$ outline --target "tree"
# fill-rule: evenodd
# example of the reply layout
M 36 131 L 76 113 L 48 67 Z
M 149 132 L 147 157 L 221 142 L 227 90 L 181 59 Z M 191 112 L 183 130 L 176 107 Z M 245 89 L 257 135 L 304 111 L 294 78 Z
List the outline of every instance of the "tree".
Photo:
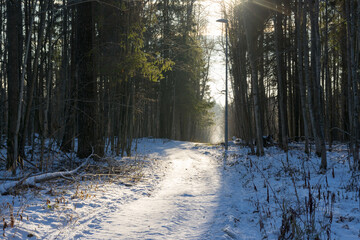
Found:
M 288 133 L 288 122 L 287 115 L 286 110 L 287 112 L 286 100 L 285 102 L 286 96 L 286 76 L 285 72 L 284 51 L 282 44 L 284 42 L 283 23 L 282 25 L 283 14 L 280 9 L 282 9 L 281 4 L 282 6 L 282 1 L 280 1 L 279 8 L 278 6 L 279 12 L 276 13 L 275 22 L 275 45 L 276 61 L 278 88 L 278 97 L 279 119 L 280 145 L 284 151 L 287 151 Z
M 86 2 L 84 3 L 78 3 L 76 10 L 77 11 L 75 23 L 76 31 L 76 75 L 78 83 L 78 91 L 79 125 L 78 148 L 77 155 L 81 158 L 86 158 L 94 152 L 94 149 L 97 142 L 97 131 L 98 123 L 96 122 L 97 112 L 97 95 L 94 60 L 94 37 L 95 37 L 93 16 L 94 12 L 94 2 Z
M 256 150 L 258 155 L 264 155 L 263 140 L 263 129 L 261 116 L 260 109 L 260 93 L 259 89 L 258 66 L 258 41 L 259 33 L 263 30 L 265 21 L 268 19 L 270 11 L 262 6 L 255 3 L 247 2 L 244 7 L 242 14 L 243 14 L 243 20 L 247 43 L 248 57 L 249 57 L 251 72 L 251 76 L 252 92 L 254 104 L 254 116 L 255 114 L 257 148 Z
M 158 8 L 161 13 L 159 20 L 160 31 L 159 36 L 160 51 L 163 58 L 170 58 L 174 63 L 172 70 L 166 73 L 160 81 L 159 92 L 159 136 L 163 138 L 168 138 L 186 140 L 193 140 L 202 134 L 204 124 L 209 124 L 209 111 L 213 104 L 207 94 L 207 73 L 205 53 L 201 48 L 203 40 L 200 35 L 196 30 L 200 28 L 200 23 L 195 17 L 197 13 L 196 5 L 197 1 L 193 0 L 182 0 L 180 1 L 170 0 L 159 1 Z
M 67 49 L 67 42 L 64 38 L 64 46 L 63 59 L 62 66 L 70 65 L 69 73 L 64 70 L 64 77 L 67 82 L 65 82 L 65 92 L 63 95 L 66 103 L 64 108 L 64 124 L 63 133 L 61 141 L 60 149 L 65 152 L 70 152 L 73 148 L 73 143 L 75 135 L 76 125 L 76 116 L 78 88 L 78 83 L 76 77 L 76 38 L 76 28 L 74 25 L 71 29 L 69 42 L 71 47 L 70 48 L 70 56 L 71 62 L 68 61 L 68 52 L 64 50 Z M 75 7 L 65 6 L 68 4 L 63 1 L 64 9 L 67 13 L 68 9 L 70 14 L 66 13 L 65 12 L 64 17 L 69 16 L 72 22 L 75 22 Z M 67 32 L 67 27 L 64 27 L 64 32 Z M 71 26 L 70 24 L 66 26 Z
M 244 104 L 254 113 L 254 119 L 249 119 L 250 124 L 256 125 L 255 130 L 263 128 L 263 124 L 267 124 L 267 131 L 271 134 L 278 132 L 280 145 L 286 150 L 288 136 L 296 141 L 305 135 L 305 152 L 309 153 L 309 138 L 314 137 L 316 147 L 315 152 L 321 159 L 320 171 L 325 171 L 327 166 L 326 153 L 326 141 L 331 141 L 335 139 L 344 140 L 349 136 L 352 142 L 352 153 L 354 157 L 354 166 L 357 166 L 358 149 L 357 149 L 359 129 L 358 108 L 358 87 L 357 78 L 354 69 L 359 66 L 359 56 L 355 52 L 358 39 L 356 31 L 358 20 L 357 10 L 359 4 L 355 1 L 311 1 L 307 0 L 297 1 L 257 1 L 250 1 L 234 4 L 233 9 L 239 8 L 243 12 L 233 10 L 233 15 L 243 16 L 244 28 L 238 25 L 236 20 L 231 21 L 230 30 L 232 34 L 231 48 L 234 83 L 235 113 L 238 119 L 243 118 L 247 115 L 242 109 Z M 245 34 L 250 68 L 243 68 L 244 60 L 239 61 L 241 49 L 238 44 Z M 248 103 L 241 98 L 240 92 L 244 91 L 244 96 L 250 96 L 246 89 L 250 84 L 247 77 L 251 75 L 252 101 Z M 269 14 L 275 15 L 274 21 L 269 21 L 264 25 Z M 273 115 L 274 110 L 279 115 L 268 122 L 269 116 Z M 243 87 L 239 83 L 240 75 L 244 80 Z M 257 140 L 261 137 L 258 131 L 256 135 Z M 261 121 L 262 116 L 266 116 L 266 121 Z M 244 69 L 244 74 L 240 74 L 240 69 Z M 244 129 L 243 125 L 235 129 Z M 249 108 L 253 103 L 254 109 Z M 246 123 L 238 123 L 240 126 Z
M 7 67 L 8 73 L 8 128 L 7 151 L 7 159 L 6 168 L 15 174 L 17 161 L 19 156 L 18 147 L 18 139 L 19 129 L 18 131 L 17 126 L 19 115 L 19 108 L 22 106 L 19 98 L 20 94 L 20 82 L 21 54 L 22 45 L 21 38 L 22 33 L 21 12 L 21 0 L 9 0 L 7 3 L 7 25 L 8 63 Z
M 318 24 L 319 14 L 319 1 L 315 0 L 314 2 L 309 2 L 311 26 L 311 46 L 312 80 L 312 85 L 308 84 L 309 88 L 311 86 L 308 91 L 313 91 L 313 106 L 310 105 L 311 110 L 313 111 L 314 121 L 313 120 L 314 125 L 313 127 L 316 140 L 319 144 L 321 149 L 317 149 L 317 154 L 322 157 L 320 169 L 325 171 L 327 167 L 326 153 L 326 149 L 324 131 L 324 126 L 323 103 L 323 89 L 320 85 L 320 75 L 321 71 L 320 62 L 321 50 L 320 43 L 319 22 Z
M 303 5 L 300 1 L 297 6 L 296 17 L 295 15 L 296 21 L 297 43 L 297 50 L 298 64 L 297 69 L 298 67 L 297 73 L 298 71 L 299 84 L 300 92 L 301 106 L 301 110 L 303 121 L 303 125 L 305 136 L 305 153 L 309 153 L 309 130 L 307 116 L 307 110 L 306 93 L 304 79 L 304 70 L 303 57 L 302 30 L 304 26 L 305 24 L 306 26 L 305 20 L 302 16 L 303 9 Z
M 233 84 L 233 89 L 235 112 L 236 131 L 234 135 L 244 139 L 251 148 L 252 155 L 255 151 L 253 145 L 253 126 L 251 118 L 250 101 L 248 94 L 247 71 L 247 64 L 246 55 L 247 51 L 246 36 L 244 30 L 244 26 L 243 19 L 241 16 L 241 10 L 239 7 L 235 7 L 231 15 L 229 32 L 230 46 L 230 60 L 232 64 Z

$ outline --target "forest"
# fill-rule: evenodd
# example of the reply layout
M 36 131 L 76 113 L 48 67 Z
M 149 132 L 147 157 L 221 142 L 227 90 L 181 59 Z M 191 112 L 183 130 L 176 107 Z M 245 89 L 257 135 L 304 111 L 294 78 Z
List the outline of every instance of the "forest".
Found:
M 109 151 L 118 155 L 131 154 L 132 140 L 141 137 L 150 137 L 197 141 L 208 141 L 213 117 L 212 108 L 215 104 L 209 93 L 209 69 L 214 43 L 203 33 L 206 25 L 200 2 L 195 0 L 133 1 L 84 1 L 66 0 L 60 1 L 13 0 L 0 2 L 0 96 L 0 128 L 2 147 L 7 149 L 6 168 L 14 172 L 25 161 L 36 161 L 35 165 L 41 170 L 47 167 L 45 153 L 55 145 L 63 152 L 76 151 L 79 158 L 84 158 L 93 153 L 100 157 Z M 245 140 L 255 154 L 262 155 L 264 151 L 263 136 L 273 136 L 283 150 L 287 151 L 289 141 L 304 141 L 306 152 L 311 152 L 311 142 L 315 142 L 315 152 L 322 160 L 321 169 L 327 169 L 326 146 L 330 149 L 334 141 L 347 142 L 354 158 L 353 169 L 359 169 L 359 103 L 358 94 L 360 34 L 359 5 L 357 0 L 318 0 L 286 1 L 282 0 L 258 1 L 234 1 L 223 3 L 223 15 L 228 20 L 230 55 L 230 74 L 233 97 L 231 104 L 230 134 Z M 34 159 L 25 151 L 37 146 L 41 153 L 38 159 Z
M 208 79 L 209 59 L 208 41 L 200 33 L 204 27 L 196 1 L 127 1 L 107 0 L 101 1 L 49 0 L 1 0 L 0 5 L 0 84 L 1 88 L 0 123 L 2 147 L 7 149 L 6 168 L 15 174 L 16 169 L 23 166 L 24 161 L 31 161 L 41 171 L 48 168 L 48 154 L 55 145 L 63 152 L 76 151 L 79 158 L 85 158 L 94 153 L 101 158 L 106 151 L 120 155 L 131 155 L 132 139 L 148 136 L 184 140 L 205 140 L 208 134 L 206 128 L 212 122 L 210 110 L 214 104 L 209 95 Z M 28 153 L 33 148 L 40 149 L 39 157 L 35 159 Z
M 355 0 L 336 0 L 262 1 L 251 1 L 235 2 L 226 11 L 226 15 L 229 20 L 229 29 L 232 83 L 234 99 L 232 104 L 233 134 L 247 141 L 254 154 L 256 138 L 256 154 L 264 155 L 263 136 L 274 136 L 282 150 L 287 151 L 289 141 L 303 141 L 305 153 L 311 151 L 311 143 L 315 143 L 315 152 L 322 160 L 320 168 L 325 171 L 327 167 L 326 150 L 331 151 L 333 142 L 347 142 L 353 158 L 352 168 L 360 170 L 359 153 L 359 95 L 360 21 L 360 4 Z
M 360 0 L 0 0 L 0 217 L 3 229 L 2 237 L 12 239 L 294 239 L 354 239 L 360 236 L 359 80 L 360 76 Z M 218 98 L 225 98 L 229 86 L 229 105 L 223 106 Z M 214 79 L 213 72 L 226 78 L 227 87 L 220 79 Z M 228 130 L 224 127 L 229 107 Z M 216 25 L 219 31 L 218 35 L 212 36 Z M 211 142 L 215 135 L 221 142 Z M 215 97 L 214 84 L 220 93 Z M 218 20 L 210 21 L 216 15 Z

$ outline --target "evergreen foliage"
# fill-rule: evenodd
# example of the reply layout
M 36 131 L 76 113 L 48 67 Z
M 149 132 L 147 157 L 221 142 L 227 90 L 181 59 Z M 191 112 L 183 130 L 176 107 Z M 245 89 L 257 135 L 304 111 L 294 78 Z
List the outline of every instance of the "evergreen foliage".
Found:
M 202 49 L 202 39 L 196 30 L 199 23 L 195 19 L 197 0 L 145 1 L 108 0 L 96 1 L 76 1 L 64 0 L 38 1 L 27 0 L 23 1 L 0 1 L 0 86 L 1 110 L 0 129 L 1 135 L 8 133 L 7 139 L 8 157 L 6 168 L 15 172 L 20 161 L 31 158 L 25 150 L 25 146 L 35 147 L 39 139 L 41 148 L 41 159 L 33 159 L 35 166 L 44 171 L 48 166 L 48 155 L 52 146 L 57 145 L 65 152 L 76 151 L 79 158 L 85 158 L 93 153 L 100 157 L 106 154 L 131 154 L 132 143 L 134 138 L 147 136 L 173 138 L 187 140 L 200 140 L 197 135 L 202 135 L 211 121 L 210 110 L 213 104 L 209 95 L 207 72 L 207 55 Z

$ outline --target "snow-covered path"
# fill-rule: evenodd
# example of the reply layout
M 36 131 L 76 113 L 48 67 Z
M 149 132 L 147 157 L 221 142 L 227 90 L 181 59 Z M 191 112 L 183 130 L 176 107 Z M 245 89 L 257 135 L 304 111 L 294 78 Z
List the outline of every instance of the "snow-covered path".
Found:
M 206 239 L 209 231 L 213 222 L 214 214 L 219 204 L 219 194 L 221 183 L 221 168 L 215 158 L 209 154 L 199 152 L 192 143 L 184 143 L 179 146 L 166 150 L 167 160 L 169 162 L 164 179 L 150 197 L 145 197 L 125 204 L 116 212 L 111 215 L 101 223 L 101 228 L 97 229 L 93 229 L 84 236 L 88 239 Z
M 332 239 L 360 239 L 360 214 L 358 178 L 354 180 L 350 173 L 346 161 L 348 152 L 340 148 L 328 154 L 330 170 L 325 175 L 317 173 L 320 159 L 315 157 L 310 158 L 300 150 L 294 148 L 287 154 L 276 147 L 266 148 L 266 156 L 260 157 L 249 155 L 250 149 L 240 146 L 230 145 L 227 162 L 223 166 L 223 148 L 218 146 L 166 140 L 162 139 L 140 139 L 134 152 L 141 159 L 138 164 L 144 164 L 140 172 L 135 172 L 134 177 L 143 176 L 138 182 L 128 178 L 121 178 L 113 182 L 98 180 L 82 181 L 77 184 L 62 186 L 58 181 L 53 191 L 44 190 L 33 193 L 29 190 L 25 196 L 0 196 L 0 208 L 4 221 L 10 222 L 12 212 L 17 213 L 14 228 L 4 228 L 1 239 L 46 239 L 50 240 L 61 239 L 69 240 L 78 239 L 114 239 L 189 240 L 280 239 L 282 235 L 286 238 L 310 238 L 328 239 L 329 233 Z M 310 216 L 307 208 L 310 195 L 316 203 L 315 212 Z M 290 226 L 299 230 L 297 237 L 292 236 L 294 230 Z M 311 232 L 301 231 L 308 228 L 313 223 Z M 313 220 L 316 212 L 316 222 L 308 222 Z

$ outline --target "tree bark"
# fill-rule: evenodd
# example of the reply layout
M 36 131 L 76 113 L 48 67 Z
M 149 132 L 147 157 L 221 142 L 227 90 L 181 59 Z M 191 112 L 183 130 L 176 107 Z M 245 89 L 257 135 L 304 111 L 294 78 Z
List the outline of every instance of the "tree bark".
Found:
M 325 73 L 326 95 L 326 121 L 327 137 L 330 151 L 331 151 L 333 138 L 333 134 L 331 130 L 333 128 L 332 113 L 333 109 L 332 102 L 332 89 L 330 71 L 329 50 L 329 21 L 328 4 L 328 0 L 326 0 L 325 7 L 325 40 L 324 45 L 325 43 L 324 52 L 325 56 L 324 63 Z
M 261 118 L 260 108 L 258 80 L 258 71 L 256 59 L 257 59 L 257 32 L 252 29 L 250 23 L 251 20 L 248 16 L 247 19 L 245 17 L 244 21 L 247 43 L 249 59 L 251 68 L 251 75 L 252 91 L 254 103 L 255 124 L 256 126 L 256 138 L 257 146 L 256 153 L 261 156 L 264 155 L 263 138 L 263 130 L 261 124 L 262 123 Z
M 305 79 L 307 91 L 307 104 L 308 106 L 311 125 L 313 135 L 315 142 L 316 148 L 316 152 L 319 156 L 321 153 L 321 146 L 319 138 L 316 129 L 316 121 L 314 112 L 313 99 L 313 85 L 311 84 L 310 73 L 309 75 L 310 70 L 309 55 L 308 38 L 307 33 L 307 26 L 306 22 L 307 18 L 307 13 L 308 9 L 307 7 L 307 3 L 305 3 L 305 6 L 303 14 L 303 19 L 304 23 L 302 27 L 303 43 L 304 61 L 304 65 Z
M 8 63 L 7 67 L 8 71 L 8 129 L 7 152 L 7 159 L 6 168 L 11 171 L 15 176 L 16 170 L 16 165 L 18 157 L 18 135 L 17 124 L 19 116 L 19 108 L 21 103 L 19 98 L 20 94 L 20 73 L 21 59 L 22 59 L 20 50 L 22 29 L 21 18 L 21 0 L 14 0 L 12 1 L 7 1 L 7 27 L 8 49 Z
M 2 144 L 3 136 L 3 134 L 5 130 L 5 123 L 4 119 L 5 111 L 5 102 L 4 98 L 5 92 L 5 76 L 3 75 L 6 75 L 4 69 L 6 64 L 5 63 L 5 51 L 6 50 L 1 47 L 0 48 L 0 63 L 0 74 L 0 120 L 0 144 Z M 0 32 L 4 32 L 3 25 L 3 20 L 4 8 L 5 8 L 3 0 L 0 0 Z M 0 46 L 4 46 L 4 39 L 2 34 L 0 34 Z
M 279 122 L 280 123 L 279 128 L 281 138 L 281 147 L 286 153 L 287 149 L 287 123 L 285 99 L 286 97 L 286 91 L 284 91 L 285 87 L 284 88 L 285 82 L 284 76 L 287 76 L 284 73 L 283 49 L 280 46 L 280 42 L 283 42 L 282 35 L 283 37 L 282 24 L 282 18 L 281 13 L 277 13 L 277 15 L 275 18 L 275 42 L 276 60 L 277 64 L 276 65 L 277 70 L 278 90 L 278 101 L 279 111 L 280 115 Z
M 306 98 L 306 93 L 304 84 L 303 63 L 303 49 L 301 33 L 302 33 L 303 25 L 306 25 L 304 18 L 301 22 L 302 10 L 303 7 L 300 1 L 299 3 L 296 18 L 297 40 L 298 62 L 298 66 L 299 86 L 300 90 L 301 108 L 303 120 L 305 137 L 305 153 L 309 153 L 309 132 L 306 105 L 307 107 Z
M 358 84 L 358 76 L 357 72 L 358 66 L 356 62 L 356 56 L 355 51 L 357 38 L 356 40 L 355 15 L 356 17 L 355 8 L 355 2 L 352 0 L 350 0 L 345 3 L 346 5 L 347 34 L 348 62 L 348 85 L 352 90 L 348 93 L 352 95 L 351 96 L 352 107 L 351 111 L 352 113 L 350 117 L 351 125 L 351 145 L 354 163 L 354 170 L 356 169 L 360 170 L 359 146 L 358 142 L 359 136 L 359 113 Z
M 94 69 L 94 53 L 93 49 L 94 43 L 94 34 L 93 9 L 93 2 L 86 2 L 77 4 L 77 16 L 76 20 L 77 36 L 77 42 L 76 46 L 77 50 L 76 62 L 77 66 L 77 75 L 79 84 L 78 91 L 78 106 L 79 110 L 78 114 L 79 120 L 79 128 L 78 147 L 77 156 L 80 158 L 85 158 L 92 154 L 94 147 L 95 149 L 97 128 L 96 120 L 97 102 L 96 81 Z
M 318 21 L 319 17 L 319 0 L 315 0 L 314 2 L 311 2 L 310 18 L 311 20 L 311 45 L 312 71 L 314 92 L 314 104 L 315 126 L 315 130 L 319 139 L 320 143 L 320 147 L 321 165 L 320 167 L 321 171 L 325 171 L 327 167 L 326 150 L 326 146 L 324 132 L 324 126 L 323 103 L 323 91 L 320 85 L 320 81 L 321 63 L 320 59 L 321 55 L 321 50 L 319 29 L 319 25 Z
M 25 152 L 24 152 L 26 140 L 26 133 L 28 129 L 33 100 L 34 94 L 35 83 L 38 76 L 39 63 L 39 59 L 40 51 L 43 46 L 45 20 L 47 5 L 48 1 L 42 1 L 40 7 L 41 12 L 38 33 L 38 39 L 35 51 L 33 64 L 29 63 L 28 64 L 27 72 L 29 73 L 27 85 L 28 90 L 27 93 L 25 113 L 21 130 L 21 136 L 20 140 L 19 153 L 21 157 L 25 157 Z M 32 64 L 33 69 L 29 68 Z M 32 60 L 30 57 L 28 62 Z M 31 38 L 31 28 L 30 31 L 30 36 Z M 29 10 L 31 14 L 31 7 Z
M 71 47 L 70 54 L 71 63 L 70 68 L 70 72 L 68 88 L 68 106 L 65 112 L 65 127 L 60 149 L 65 152 L 70 152 L 73 148 L 73 142 L 75 133 L 77 101 L 78 85 L 78 78 L 76 74 L 77 65 L 76 63 L 76 52 L 77 54 L 76 47 L 76 28 L 74 25 L 71 32 L 70 43 Z M 72 7 L 71 16 L 72 22 L 76 21 L 75 11 L 75 7 Z

